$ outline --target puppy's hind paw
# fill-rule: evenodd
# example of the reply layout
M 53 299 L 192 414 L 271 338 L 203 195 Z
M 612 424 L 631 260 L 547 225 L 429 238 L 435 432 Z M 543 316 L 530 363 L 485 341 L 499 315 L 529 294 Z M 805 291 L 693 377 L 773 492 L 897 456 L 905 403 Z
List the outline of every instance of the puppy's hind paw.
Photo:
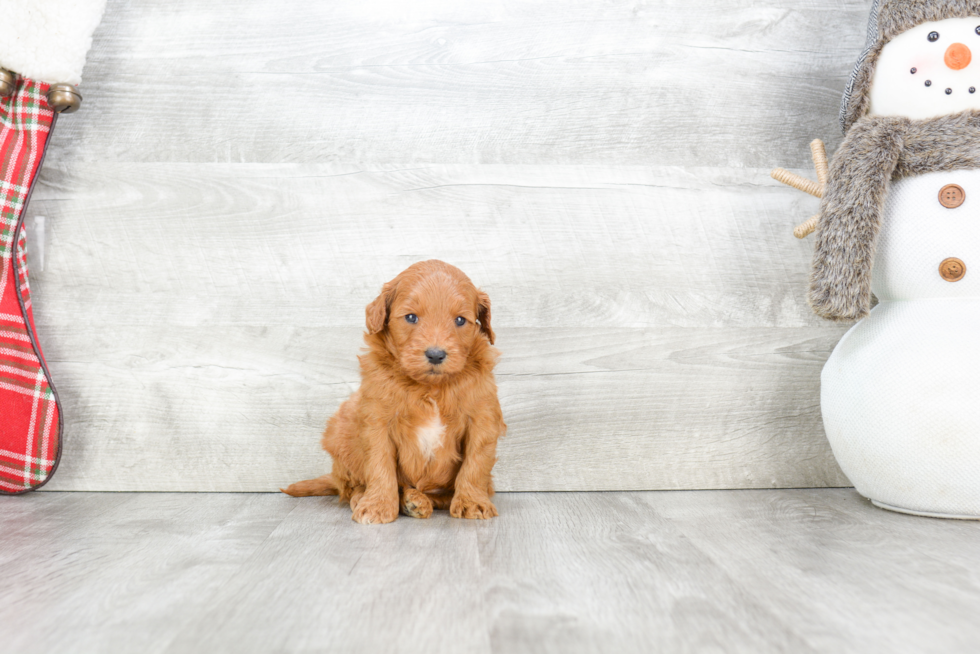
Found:
M 474 519 L 489 519 L 498 516 L 497 509 L 489 498 L 475 499 L 466 498 L 457 494 L 454 498 L 450 507 L 450 515 L 455 518 Z
M 401 509 L 403 514 L 410 517 L 422 519 L 426 519 L 430 517 L 433 511 L 433 505 L 428 496 L 416 489 L 405 489 L 401 503 Z
M 361 524 L 384 524 L 394 522 L 398 515 L 398 502 L 393 502 L 381 501 L 367 498 L 363 498 L 357 504 L 352 513 L 352 519 Z

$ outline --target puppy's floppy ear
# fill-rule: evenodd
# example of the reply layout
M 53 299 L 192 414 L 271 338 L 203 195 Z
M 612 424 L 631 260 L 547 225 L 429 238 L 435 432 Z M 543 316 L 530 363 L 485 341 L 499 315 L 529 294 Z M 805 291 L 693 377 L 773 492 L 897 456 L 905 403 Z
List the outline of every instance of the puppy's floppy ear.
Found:
M 366 326 L 369 334 L 375 334 L 384 330 L 387 324 L 390 309 L 395 293 L 396 286 L 394 282 L 389 282 L 384 284 L 383 288 L 380 294 L 377 298 L 367 305 L 366 310 Z
M 478 291 L 478 306 L 477 317 L 480 324 L 480 329 L 487 337 L 491 345 L 495 343 L 495 335 L 491 327 L 491 305 L 489 296 L 484 291 Z

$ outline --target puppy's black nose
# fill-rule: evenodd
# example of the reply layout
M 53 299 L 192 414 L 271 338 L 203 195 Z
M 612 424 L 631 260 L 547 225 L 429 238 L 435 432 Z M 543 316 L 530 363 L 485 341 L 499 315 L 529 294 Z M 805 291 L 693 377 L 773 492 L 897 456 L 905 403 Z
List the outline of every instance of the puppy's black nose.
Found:
M 435 365 L 439 365 L 446 359 L 447 355 L 445 350 L 437 348 L 430 348 L 425 351 L 426 357 L 431 364 Z

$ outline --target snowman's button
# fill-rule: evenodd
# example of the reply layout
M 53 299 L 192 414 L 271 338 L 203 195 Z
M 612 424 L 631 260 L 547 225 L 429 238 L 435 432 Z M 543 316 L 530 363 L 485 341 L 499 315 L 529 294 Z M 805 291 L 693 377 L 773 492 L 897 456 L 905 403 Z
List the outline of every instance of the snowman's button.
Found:
M 961 206 L 965 200 L 965 192 L 963 188 L 955 184 L 950 184 L 943 187 L 939 193 L 939 200 L 943 207 L 952 209 Z
M 957 258 L 947 258 L 940 263 L 939 270 L 940 274 L 945 281 L 952 282 L 956 282 L 961 280 L 966 274 L 966 266 L 963 261 Z

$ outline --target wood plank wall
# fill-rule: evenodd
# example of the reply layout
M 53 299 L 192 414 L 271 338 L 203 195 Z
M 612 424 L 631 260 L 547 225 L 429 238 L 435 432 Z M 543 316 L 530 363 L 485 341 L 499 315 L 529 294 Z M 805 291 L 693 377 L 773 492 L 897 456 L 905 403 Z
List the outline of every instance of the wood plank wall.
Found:
M 844 328 L 814 318 L 804 299 L 812 242 L 793 239 L 791 228 L 816 211 L 816 201 L 768 179 L 777 164 L 812 176 L 807 142 L 819 136 L 833 149 L 841 140 L 836 116 L 841 90 L 861 48 L 870 1 L 656 0 L 395 1 L 110 0 L 82 78 L 83 109 L 60 120 L 30 212 L 45 217 L 43 271 L 35 259 L 32 281 L 38 327 L 64 407 L 66 444 L 61 468 L 49 489 L 101 490 L 266 491 L 325 471 L 329 462 L 317 445 L 324 421 L 358 384 L 356 363 L 365 307 L 386 280 L 414 261 L 436 257 L 458 265 L 490 294 L 502 358 L 497 373 L 509 431 L 495 474 L 501 490 L 693 489 L 847 485 L 825 441 L 819 411 L 819 373 Z

